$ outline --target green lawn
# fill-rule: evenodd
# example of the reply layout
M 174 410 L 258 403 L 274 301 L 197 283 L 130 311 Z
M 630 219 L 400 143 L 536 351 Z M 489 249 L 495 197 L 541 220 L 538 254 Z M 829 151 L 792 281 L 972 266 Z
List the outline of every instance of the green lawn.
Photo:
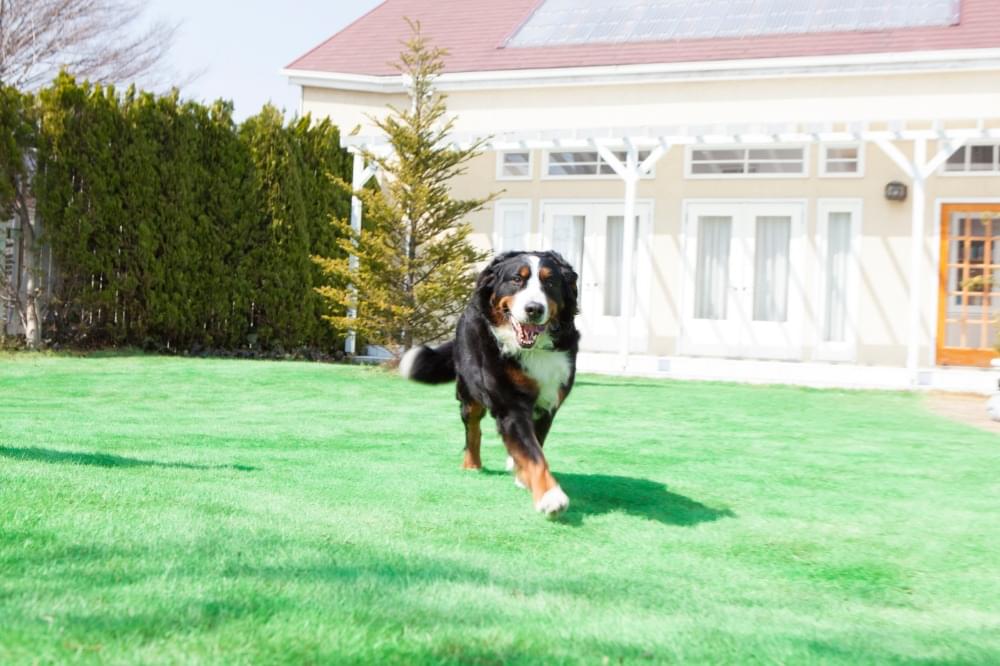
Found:
M 461 426 L 452 386 L 419 387 L 377 370 L 313 364 L 136 357 L 77 358 L 0 355 L 0 663 L 497 663 L 999 663 L 1000 644 L 1000 438 L 928 414 L 915 395 L 582 377 L 555 425 L 547 449 L 553 470 L 572 500 L 564 519 L 552 523 L 533 513 L 529 497 L 502 472 L 505 454 L 491 427 L 484 443 L 484 473 L 461 472 Z

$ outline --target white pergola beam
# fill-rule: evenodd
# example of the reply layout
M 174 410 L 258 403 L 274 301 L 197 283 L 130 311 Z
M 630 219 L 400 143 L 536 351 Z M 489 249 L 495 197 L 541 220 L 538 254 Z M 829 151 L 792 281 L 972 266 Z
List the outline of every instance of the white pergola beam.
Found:
M 376 173 L 377 167 L 374 163 L 366 166 L 364 157 L 359 151 L 355 151 L 353 155 L 352 184 L 352 192 L 350 218 L 351 227 L 355 234 L 360 235 L 362 226 L 363 204 L 357 192 L 361 190 Z M 345 353 L 352 355 L 356 353 L 356 333 L 352 328 L 348 333 L 345 343 Z M 351 272 L 357 271 L 359 265 L 358 256 L 351 254 L 349 258 L 349 268 Z M 357 315 L 357 308 L 352 306 L 348 308 L 347 316 L 353 320 Z M 358 296 L 353 283 L 350 287 L 355 302 Z
M 649 174 L 657 161 L 674 145 L 710 144 L 725 145 L 836 143 L 858 141 L 875 143 L 904 173 L 912 182 L 910 293 L 908 317 L 907 368 L 916 383 L 919 366 L 920 326 L 924 232 L 926 224 L 926 179 L 947 160 L 954 151 L 974 140 L 1000 140 L 1000 128 L 988 128 L 981 118 L 974 126 L 946 129 L 937 121 L 916 129 L 908 129 L 905 120 L 879 123 L 884 129 L 872 130 L 868 122 L 848 122 L 845 129 L 836 129 L 831 123 L 776 123 L 734 126 L 649 127 L 510 131 L 483 144 L 491 150 L 574 148 L 593 148 L 625 183 L 625 227 L 624 232 L 622 298 L 622 333 L 619 351 L 623 367 L 627 363 L 634 292 L 631 276 L 635 262 L 635 213 L 637 184 L 641 177 Z M 380 155 L 390 151 L 385 136 L 342 136 L 341 145 L 355 153 L 353 188 L 359 191 L 375 172 L 374 164 L 366 167 L 359 151 L 365 149 Z M 478 141 L 477 135 L 467 133 L 446 138 L 445 144 L 468 147 Z M 362 210 L 360 200 L 355 194 L 352 198 L 351 225 L 360 234 Z M 913 159 L 907 157 L 895 143 L 900 141 L 913 141 Z M 934 140 L 941 146 L 932 158 L 927 159 L 927 142 Z M 355 337 L 352 330 L 345 346 L 350 354 L 354 352 Z M 639 149 L 649 147 L 651 154 L 640 163 L 638 159 Z M 626 158 L 623 162 L 614 152 L 625 149 Z M 357 257 L 350 258 L 352 271 L 357 269 Z M 348 316 L 356 316 L 356 311 L 351 309 Z
M 900 149 L 893 142 L 886 138 L 879 137 L 873 142 L 901 169 L 902 169 L 908 178 L 913 179 L 919 177 L 919 172 L 912 161 L 904 155 Z
M 1000 128 L 988 128 L 982 119 L 973 126 L 943 129 L 940 124 L 908 130 L 905 121 L 881 122 L 882 129 L 871 129 L 868 123 L 847 123 L 845 129 L 836 129 L 829 123 L 784 123 L 666 127 L 617 127 L 552 130 L 526 130 L 505 132 L 485 142 L 486 148 L 493 150 L 544 149 L 563 147 L 590 147 L 599 144 L 612 149 L 626 149 L 630 143 L 640 148 L 652 147 L 659 144 L 686 145 L 699 143 L 740 145 L 786 143 L 831 143 L 855 141 L 912 141 L 921 139 L 947 141 L 1000 140 Z M 341 146 L 350 149 L 365 148 L 371 150 L 386 147 L 387 139 L 379 135 L 348 135 L 341 138 Z M 447 138 L 445 143 L 468 147 L 479 140 L 481 135 L 463 131 Z
M 944 147 L 940 148 L 937 154 L 923 165 L 921 169 L 921 176 L 925 179 L 932 175 L 954 152 L 963 147 L 966 143 L 966 139 L 958 139 L 951 141 L 946 141 Z
M 906 367 L 914 387 L 918 384 L 920 363 L 919 352 L 921 342 L 924 338 L 921 323 L 921 313 L 925 254 L 926 202 L 926 179 L 965 141 L 960 139 L 943 147 L 931 158 L 927 158 L 928 137 L 922 135 L 913 140 L 913 156 L 909 158 L 891 141 L 881 138 L 875 141 L 882 151 L 905 172 L 911 182 L 911 235 Z
M 921 338 L 921 303 L 924 251 L 924 234 L 926 219 L 926 181 L 924 173 L 927 163 L 927 139 L 914 140 L 913 169 L 915 176 L 913 180 L 911 234 L 910 289 L 908 341 L 906 363 L 907 369 L 915 386 L 918 382 L 919 360 L 919 349 Z
M 627 367 L 631 336 L 631 324 L 635 287 L 632 277 L 634 273 L 637 226 L 635 220 L 637 186 L 640 175 L 638 157 L 638 149 L 633 145 L 627 149 L 626 160 L 625 195 L 623 217 L 623 255 L 621 289 L 621 305 L 620 320 L 622 324 L 622 330 L 619 342 L 620 363 L 624 371 Z

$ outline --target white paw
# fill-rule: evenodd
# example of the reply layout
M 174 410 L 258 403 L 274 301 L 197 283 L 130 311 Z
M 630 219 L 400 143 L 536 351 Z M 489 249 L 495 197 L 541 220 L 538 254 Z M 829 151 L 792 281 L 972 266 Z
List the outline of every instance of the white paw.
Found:
M 515 473 L 514 478 L 514 485 L 519 488 L 522 489 L 526 489 L 527 487 L 520 479 Z
M 538 512 L 546 514 L 547 517 L 554 517 L 566 510 L 569 505 L 569 499 L 559 486 L 555 486 L 545 493 L 541 499 L 537 502 L 535 507 Z
M 510 472 L 514 470 L 515 466 L 514 460 L 511 456 L 507 456 L 506 463 L 506 471 Z

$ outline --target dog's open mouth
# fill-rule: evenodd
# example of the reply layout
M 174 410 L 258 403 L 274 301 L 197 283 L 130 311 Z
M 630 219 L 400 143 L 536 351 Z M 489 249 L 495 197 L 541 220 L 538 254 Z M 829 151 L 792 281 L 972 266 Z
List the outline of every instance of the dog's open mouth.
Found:
M 546 326 L 520 322 L 514 317 L 510 317 L 510 321 L 518 343 L 523 348 L 529 348 L 533 347 L 539 335 L 546 330 Z

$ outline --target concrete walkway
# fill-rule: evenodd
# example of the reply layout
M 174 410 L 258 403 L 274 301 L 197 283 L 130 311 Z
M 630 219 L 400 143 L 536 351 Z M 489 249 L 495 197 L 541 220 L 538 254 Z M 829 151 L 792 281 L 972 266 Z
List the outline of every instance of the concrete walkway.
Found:
M 981 395 L 957 393 L 934 392 L 927 393 L 925 403 L 929 410 L 944 417 L 982 429 L 1000 434 L 1000 423 L 990 419 L 986 412 L 986 399 Z

